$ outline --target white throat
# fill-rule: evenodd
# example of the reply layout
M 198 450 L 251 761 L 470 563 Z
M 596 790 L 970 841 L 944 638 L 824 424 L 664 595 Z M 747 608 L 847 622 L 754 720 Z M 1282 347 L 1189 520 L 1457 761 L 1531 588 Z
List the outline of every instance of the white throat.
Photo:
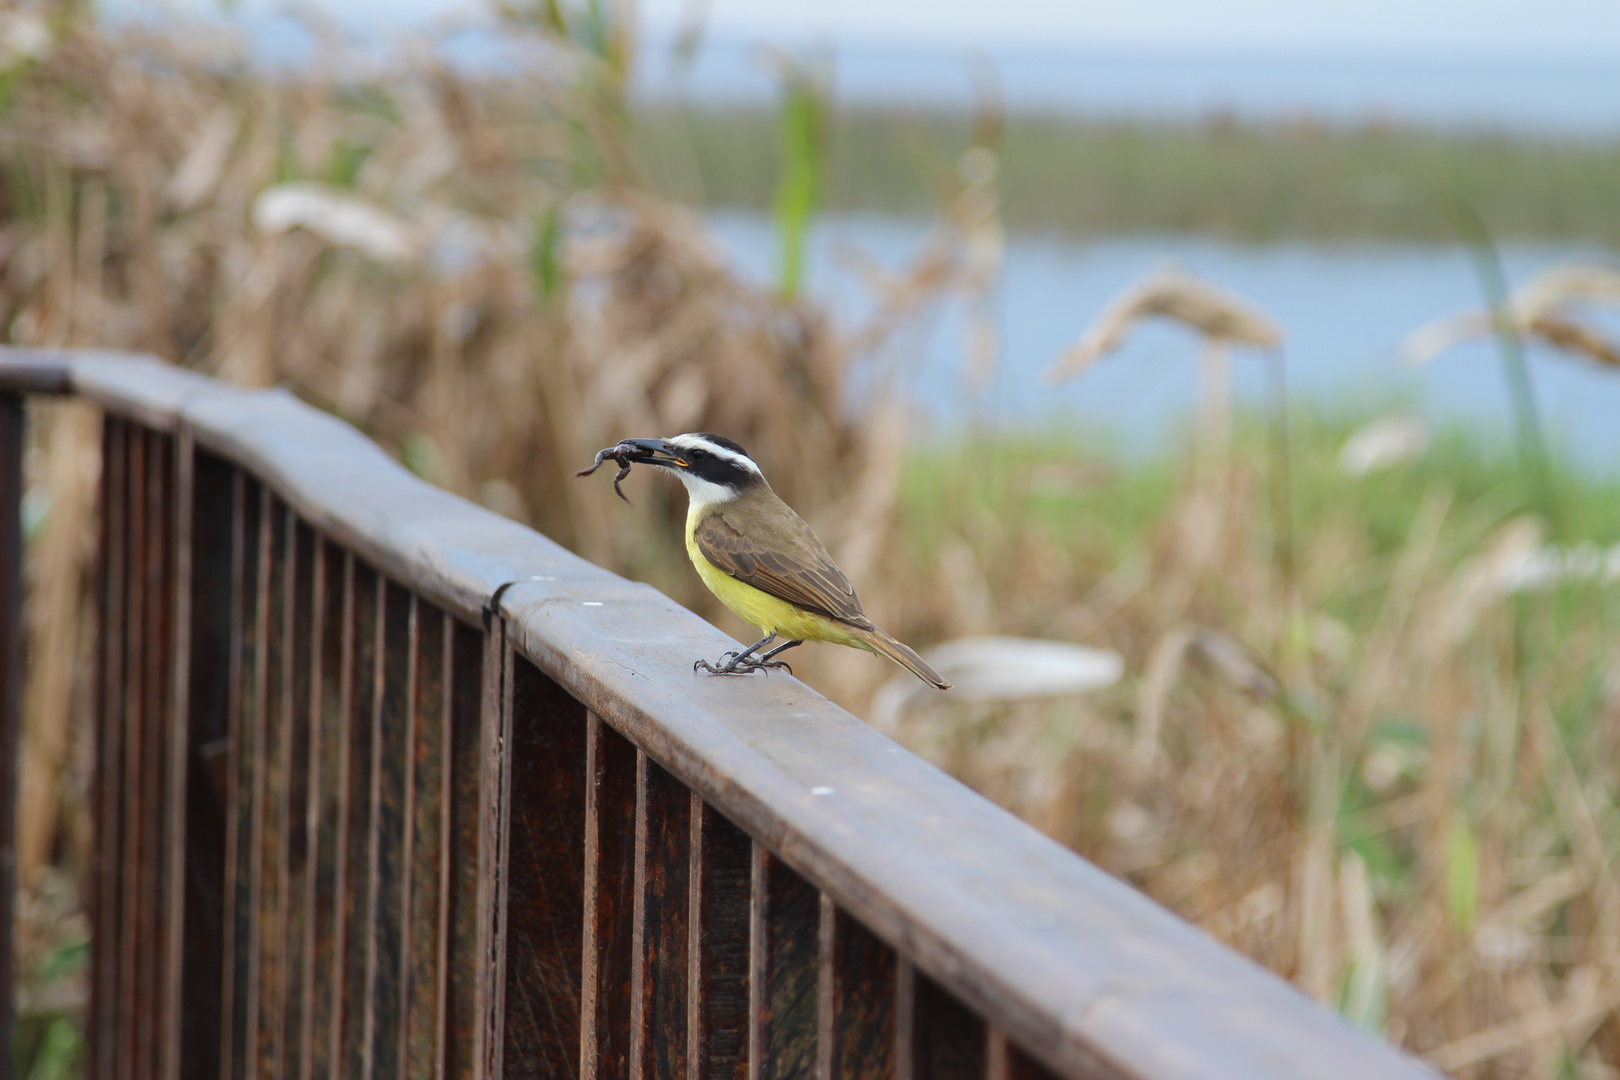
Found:
M 703 511 L 713 506 L 733 501 L 738 497 L 738 493 L 728 486 L 717 484 L 684 471 L 675 470 L 676 474 L 688 491 L 689 499 L 689 515 Z

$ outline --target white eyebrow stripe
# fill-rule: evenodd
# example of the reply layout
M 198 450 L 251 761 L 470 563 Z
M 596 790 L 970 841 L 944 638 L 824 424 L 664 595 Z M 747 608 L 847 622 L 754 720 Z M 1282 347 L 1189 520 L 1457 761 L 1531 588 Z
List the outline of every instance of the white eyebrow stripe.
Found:
M 679 448 L 689 450 L 700 447 L 715 455 L 747 469 L 758 475 L 763 475 L 756 463 L 746 456 L 716 444 L 696 434 L 683 434 L 667 440 L 670 444 Z

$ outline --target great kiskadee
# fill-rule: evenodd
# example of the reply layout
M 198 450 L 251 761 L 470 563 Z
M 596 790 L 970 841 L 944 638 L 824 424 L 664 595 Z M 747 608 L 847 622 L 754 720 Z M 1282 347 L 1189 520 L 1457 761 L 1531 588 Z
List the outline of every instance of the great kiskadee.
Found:
M 766 635 L 748 649 L 724 655 L 718 662 L 698 661 L 693 666 L 715 674 L 739 674 L 787 665 L 774 657 L 806 641 L 835 642 L 887 656 L 931 685 L 946 690 L 950 685 L 909 647 L 882 631 L 866 616 L 852 586 L 808 525 L 771 489 L 758 466 L 737 442 L 709 433 L 688 433 L 668 439 L 630 439 L 619 444 L 636 450 L 620 460 L 659 466 L 674 472 L 688 490 L 686 545 L 690 559 L 705 584 L 732 611 Z M 755 655 L 780 637 L 788 639 L 770 652 Z

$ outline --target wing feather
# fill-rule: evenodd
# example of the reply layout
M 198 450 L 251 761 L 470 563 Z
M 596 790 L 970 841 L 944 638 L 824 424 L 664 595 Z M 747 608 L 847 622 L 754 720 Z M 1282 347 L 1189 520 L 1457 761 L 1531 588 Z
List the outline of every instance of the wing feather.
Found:
M 871 626 L 849 581 L 808 526 L 788 506 L 773 497 L 768 526 L 761 518 L 759 506 L 728 506 L 709 515 L 697 524 L 693 537 L 699 550 L 709 562 L 733 578 L 809 611 L 865 629 Z M 769 537 L 768 544 L 753 539 L 758 536 Z

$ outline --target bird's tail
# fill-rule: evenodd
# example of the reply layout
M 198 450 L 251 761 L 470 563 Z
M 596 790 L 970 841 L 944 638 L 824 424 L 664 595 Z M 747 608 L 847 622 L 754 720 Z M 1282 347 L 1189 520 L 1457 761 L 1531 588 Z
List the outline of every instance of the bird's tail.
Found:
M 925 682 L 941 690 L 950 689 L 951 684 L 929 665 L 913 649 L 874 626 L 871 630 L 857 629 L 853 632 L 873 651 L 889 657 Z

